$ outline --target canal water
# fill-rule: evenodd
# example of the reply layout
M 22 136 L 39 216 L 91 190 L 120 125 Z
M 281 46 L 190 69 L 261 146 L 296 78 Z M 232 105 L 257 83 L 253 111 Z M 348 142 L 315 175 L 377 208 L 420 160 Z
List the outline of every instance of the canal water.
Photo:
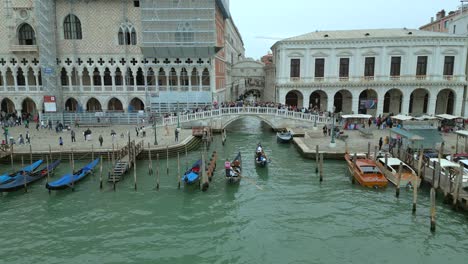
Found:
M 218 137 L 212 147 L 219 152 L 218 172 L 206 193 L 192 188 L 177 189 L 176 160 L 170 159 L 169 177 L 165 175 L 166 161 L 162 161 L 161 191 L 154 191 L 155 179 L 147 176 L 147 162 L 138 162 L 138 192 L 133 191 L 133 177 L 129 176 L 118 186 L 115 193 L 106 182 L 104 190 L 100 192 L 98 173 L 77 185 L 74 192 L 69 190 L 48 194 L 43 182 L 30 186 L 28 193 L 21 191 L 0 196 L 0 263 L 219 263 L 465 263 L 468 250 L 468 219 L 466 215 L 456 213 L 440 202 L 437 207 L 437 233 L 432 235 L 429 230 L 429 201 L 426 189 L 420 192 L 416 216 L 411 215 L 412 192 L 403 191 L 399 199 L 394 198 L 394 187 L 383 190 L 371 190 L 352 185 L 345 175 L 345 162 L 327 161 L 324 166 L 325 178 L 321 185 L 315 171 L 313 161 L 302 159 L 293 145 L 279 145 L 270 129 L 258 120 L 246 118 L 231 125 L 228 129 L 228 140 L 223 148 Z M 227 186 L 222 175 L 223 160 L 234 157 L 238 150 L 243 153 L 244 178 L 238 187 Z M 264 169 L 255 167 L 253 157 L 255 146 L 258 142 L 262 143 L 272 162 Z M 191 163 L 200 156 L 200 152 L 191 152 L 188 157 Z M 67 173 L 68 166 L 61 164 L 58 174 Z M 187 166 L 184 157 L 181 166 Z

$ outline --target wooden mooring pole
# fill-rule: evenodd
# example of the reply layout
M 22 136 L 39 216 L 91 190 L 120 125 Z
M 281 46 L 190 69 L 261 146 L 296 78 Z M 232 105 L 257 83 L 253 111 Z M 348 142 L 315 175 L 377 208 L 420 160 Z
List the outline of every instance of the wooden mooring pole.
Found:
M 177 156 L 177 178 L 178 184 L 178 188 L 179 190 L 181 186 L 180 167 L 180 154 L 178 151 Z
M 459 171 L 456 176 L 455 181 L 455 187 L 453 197 L 453 205 L 454 209 L 457 209 L 457 205 L 460 191 L 460 187 L 462 186 L 462 181 L 463 177 L 464 167 L 462 163 L 460 163 L 460 167 Z
M 323 157 L 324 159 L 323 154 L 322 152 L 320 155 L 320 166 L 319 164 L 320 168 L 320 180 L 319 180 L 321 184 L 323 181 Z
M 75 171 L 74 162 L 74 155 L 73 148 L 71 148 L 71 153 L 70 158 L 72 170 L 71 182 L 71 186 L 73 192 L 74 190 L 74 175 Z
M 149 160 L 148 167 L 148 173 L 150 178 L 152 177 L 153 173 L 153 167 L 152 163 L 151 150 L 150 144 L 148 141 L 148 162 Z
M 24 182 L 24 187 L 26 193 L 27 191 L 26 175 L 26 173 L 23 169 L 22 174 Z M 21 159 L 21 165 L 22 163 L 21 167 L 24 168 L 24 158 L 22 154 Z
M 103 180 L 102 175 L 103 177 L 102 173 L 103 175 L 103 158 L 101 154 L 100 159 L 100 188 L 102 191 L 103 185 Z
M 134 178 L 134 190 L 137 191 L 137 175 L 136 171 L 137 167 L 136 160 L 136 141 L 134 145 L 133 143 L 133 155 L 132 153 L 133 158 Z
M 169 148 L 167 145 L 166 150 L 166 175 L 168 179 L 169 177 Z
M 47 171 L 47 179 L 46 183 L 48 184 L 50 181 L 50 173 L 49 169 Z M 46 155 L 46 162 L 47 168 L 49 168 L 49 157 Z M 48 189 L 49 194 L 52 192 L 50 191 L 52 190 Z M 51 161 L 52 163 L 52 160 Z
M 92 159 L 90 160 L 94 161 L 94 147 L 92 144 L 91 148 L 92 146 L 91 156 L 92 154 Z
M 432 187 L 430 193 L 430 201 L 431 205 L 430 210 L 430 228 L 431 232 L 435 232 L 436 230 L 436 191 L 434 187 Z
M 14 146 L 12 143 L 11 146 L 10 158 L 11 162 L 11 169 L 13 173 L 14 170 L 14 163 L 13 156 L 14 150 Z
M 30 143 L 29 147 L 30 155 L 30 163 L 32 166 L 33 162 L 32 147 Z
M 156 189 L 159 190 L 160 184 L 160 166 L 161 168 L 160 164 L 159 153 L 157 153 L 156 174 Z
M 378 151 L 378 146 L 375 146 L 374 149 L 374 161 L 377 161 Z
M 367 155 L 368 160 L 370 158 L 371 148 L 371 144 L 372 143 L 368 142 Z
M 400 194 L 400 186 L 402 174 L 403 163 L 400 163 L 399 165 L 398 172 L 398 176 L 396 186 L 396 197 L 399 198 Z
M 412 211 L 414 215 L 416 212 L 417 201 L 418 189 L 419 182 L 421 179 L 415 175 L 413 175 L 413 204 Z
M 315 172 L 318 173 L 319 171 L 319 145 L 316 145 L 316 155 L 315 153 L 316 161 L 316 168 Z

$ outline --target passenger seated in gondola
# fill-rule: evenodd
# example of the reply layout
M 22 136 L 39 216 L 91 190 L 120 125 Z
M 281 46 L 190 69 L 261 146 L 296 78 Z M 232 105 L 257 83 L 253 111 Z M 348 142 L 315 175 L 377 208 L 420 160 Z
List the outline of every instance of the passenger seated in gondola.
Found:
M 257 151 L 256 149 L 257 155 L 260 153 L 261 154 L 263 150 L 261 144 L 259 143 L 257 147 Z

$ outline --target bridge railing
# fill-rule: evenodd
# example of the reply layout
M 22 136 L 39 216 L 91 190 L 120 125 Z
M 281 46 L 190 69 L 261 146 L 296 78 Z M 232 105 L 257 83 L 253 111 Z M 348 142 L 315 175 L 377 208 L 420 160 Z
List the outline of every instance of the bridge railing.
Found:
M 291 111 L 284 109 L 273 108 L 267 107 L 231 107 L 227 108 L 222 108 L 206 111 L 194 113 L 187 114 L 183 114 L 178 116 L 173 116 L 166 118 L 162 119 L 162 124 L 157 125 L 174 125 L 178 123 L 178 122 L 183 123 L 208 119 L 218 117 L 234 115 L 253 115 L 274 116 L 281 117 L 289 119 L 301 120 L 311 122 L 315 122 L 321 124 L 328 123 L 330 119 L 326 116 L 322 116 L 306 113 Z

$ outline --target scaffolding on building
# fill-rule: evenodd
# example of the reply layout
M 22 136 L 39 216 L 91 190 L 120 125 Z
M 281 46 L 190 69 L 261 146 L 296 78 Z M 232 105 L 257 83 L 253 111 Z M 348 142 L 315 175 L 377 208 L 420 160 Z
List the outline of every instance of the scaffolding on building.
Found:
M 140 5 L 141 9 L 141 20 L 143 41 L 141 46 L 142 52 L 146 57 L 164 57 L 169 58 L 178 56 L 189 57 L 211 57 L 219 51 L 222 47 L 217 47 L 216 35 L 216 24 L 215 20 L 216 12 L 216 5 L 224 5 L 221 9 L 227 12 L 226 0 L 180 0 L 176 1 L 172 0 L 142 0 Z
M 55 96 L 58 111 L 62 111 L 62 91 L 58 86 L 58 77 L 56 41 L 56 31 L 55 33 L 56 25 L 56 4 L 54 0 L 35 0 L 35 8 L 37 23 L 36 37 L 39 50 L 39 60 L 41 72 L 43 90 L 46 94 Z

